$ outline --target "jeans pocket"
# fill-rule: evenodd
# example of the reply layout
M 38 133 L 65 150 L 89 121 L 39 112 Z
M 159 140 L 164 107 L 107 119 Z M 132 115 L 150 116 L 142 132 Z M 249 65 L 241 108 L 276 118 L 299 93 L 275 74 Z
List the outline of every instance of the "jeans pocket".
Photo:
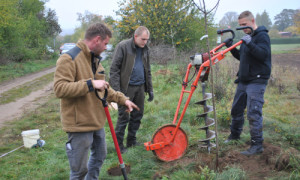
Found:
M 255 97 L 251 97 L 250 101 L 249 114 L 250 119 L 254 119 L 256 120 L 260 119 L 260 118 L 262 115 L 262 110 L 264 102 L 263 98 Z
M 76 162 L 75 154 L 75 150 L 72 148 L 71 143 L 67 142 L 69 143 L 66 143 L 66 152 L 69 162 L 70 167 L 72 171 L 79 171 L 79 166 L 75 165 L 79 162 Z

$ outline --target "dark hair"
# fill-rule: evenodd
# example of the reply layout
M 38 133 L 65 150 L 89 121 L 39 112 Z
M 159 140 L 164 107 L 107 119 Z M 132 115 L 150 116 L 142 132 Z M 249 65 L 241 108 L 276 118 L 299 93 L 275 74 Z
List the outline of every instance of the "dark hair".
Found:
M 148 29 L 144 26 L 140 26 L 135 30 L 134 35 L 140 36 L 145 30 L 150 37 L 150 33 Z
M 249 11 L 248 10 L 243 12 L 239 15 L 238 19 L 246 18 L 250 19 L 254 19 L 254 18 L 253 14 Z
M 107 35 L 110 39 L 112 37 L 112 33 L 108 27 L 101 23 L 97 23 L 90 25 L 86 31 L 85 35 L 85 39 L 90 40 L 95 37 L 98 36 L 99 36 L 103 39 L 102 40 L 106 39 Z

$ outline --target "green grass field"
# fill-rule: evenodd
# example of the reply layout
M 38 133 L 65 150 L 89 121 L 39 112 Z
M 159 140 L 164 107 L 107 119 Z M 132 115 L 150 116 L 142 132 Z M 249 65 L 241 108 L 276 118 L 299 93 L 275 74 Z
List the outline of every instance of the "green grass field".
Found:
M 55 66 L 57 58 L 54 58 L 50 60 L 29 60 L 21 63 L 11 62 L 5 65 L 0 65 L 0 84 L 4 82 L 4 81 L 8 81 L 28 74 L 40 71 L 46 68 L 53 67 Z
M 300 53 L 300 44 L 272 44 L 271 47 L 272 54 L 276 54 L 289 53 Z
M 25 114 L 18 120 L 6 123 L 6 127 L 0 129 L 0 156 L 24 144 L 21 135 L 21 131 L 32 129 L 40 129 L 41 138 L 47 142 L 43 148 L 22 148 L 5 156 L 0 159 L 0 179 L 20 179 L 24 180 L 39 179 L 59 180 L 69 178 L 69 166 L 65 151 L 65 143 L 68 135 L 61 128 L 59 105 L 59 100 L 52 93 L 47 102 L 33 112 Z M 123 156 L 124 162 L 131 166 L 131 171 L 127 178 L 136 180 L 147 179 L 180 180 L 185 179 L 189 180 L 200 179 L 249 179 L 252 173 L 238 165 L 230 165 L 219 172 L 214 168 L 215 150 L 209 155 L 205 149 L 197 148 L 199 139 L 205 138 L 205 133 L 198 128 L 203 126 L 203 122 L 194 117 L 202 111 L 202 107 L 192 104 L 201 99 L 200 86 L 197 87 L 181 126 L 187 134 L 189 141 L 189 147 L 187 152 L 181 160 L 169 163 L 159 161 L 151 151 L 146 151 L 142 146 L 131 148 Z M 264 116 L 264 133 L 265 141 L 280 147 L 285 151 L 293 147 L 298 153 L 300 149 L 300 127 L 299 123 L 300 115 L 300 90 L 296 84 L 300 79 L 299 71 L 285 71 L 283 76 L 279 67 L 273 66 L 273 81 L 269 84 L 265 95 Z M 155 64 L 152 65 L 153 84 L 155 98 L 153 102 L 145 102 L 145 112 L 140 129 L 137 135 L 138 141 L 142 143 L 150 141 L 154 132 L 162 125 L 172 123 L 181 89 L 182 75 L 185 71 L 187 64 L 177 62 L 169 62 L 168 66 Z M 234 149 L 239 151 L 245 148 L 245 144 L 249 139 L 249 127 L 246 121 L 245 129 L 241 141 L 234 145 L 226 145 L 222 143 L 229 134 L 228 128 L 230 123 L 230 110 L 235 88 L 234 81 L 237 67 L 237 63 L 227 58 L 222 61 L 214 68 L 216 107 L 216 112 L 218 123 L 220 157 L 230 150 Z M 122 176 L 109 176 L 106 170 L 119 164 L 107 123 L 105 126 L 108 154 L 100 173 L 100 179 L 122 180 Z M 290 158 L 289 167 L 281 171 L 271 170 L 265 178 L 270 179 L 300 179 L 300 160 L 298 155 Z M 114 124 L 117 119 L 117 111 L 109 110 Z M 103 64 L 108 74 L 110 61 L 104 61 Z M 204 161 L 206 157 L 211 158 L 210 162 Z M 211 84 L 206 91 L 210 91 Z M 207 102 L 212 106 L 212 101 Z M 289 48 L 294 49 L 295 45 Z M 203 156 L 200 159 L 199 154 Z

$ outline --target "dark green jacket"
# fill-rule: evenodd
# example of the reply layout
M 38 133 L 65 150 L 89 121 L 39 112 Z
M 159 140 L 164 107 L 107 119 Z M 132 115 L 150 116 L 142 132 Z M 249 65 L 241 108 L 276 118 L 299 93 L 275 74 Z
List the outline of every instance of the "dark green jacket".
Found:
M 114 90 L 123 92 L 126 95 L 127 91 L 131 74 L 135 63 L 136 53 L 136 49 L 135 45 L 134 40 L 132 37 L 131 39 L 125 40 L 119 43 L 116 48 L 114 52 L 112 63 L 110 70 L 110 78 L 109 82 L 111 86 Z M 151 70 L 150 63 L 149 50 L 147 46 L 143 47 L 142 58 L 144 67 L 145 81 L 145 92 L 149 92 L 153 91 L 152 82 Z

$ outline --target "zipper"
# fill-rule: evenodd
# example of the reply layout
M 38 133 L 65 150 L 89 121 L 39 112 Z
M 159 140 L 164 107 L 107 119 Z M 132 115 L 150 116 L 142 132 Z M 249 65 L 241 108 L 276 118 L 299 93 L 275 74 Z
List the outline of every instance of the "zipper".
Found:
M 131 77 L 131 73 L 132 74 L 135 63 L 136 55 L 135 55 L 133 64 L 130 75 Z M 127 83 L 127 89 L 128 89 L 129 84 L 130 80 L 130 76 L 129 79 Z M 127 94 L 127 90 L 126 91 Z

